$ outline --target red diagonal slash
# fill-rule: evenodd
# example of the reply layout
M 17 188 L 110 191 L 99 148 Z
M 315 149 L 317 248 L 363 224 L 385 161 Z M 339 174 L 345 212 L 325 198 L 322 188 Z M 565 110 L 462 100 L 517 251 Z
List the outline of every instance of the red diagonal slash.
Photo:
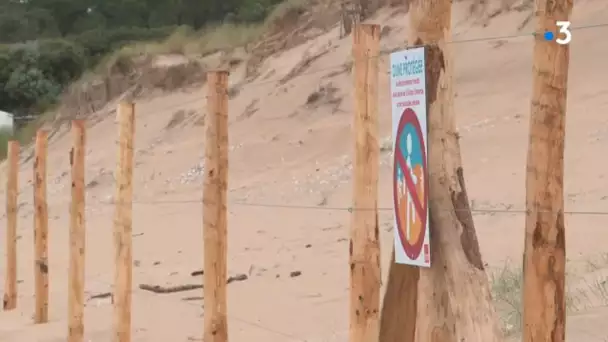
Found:
M 406 222 L 402 222 L 398 212 L 395 217 L 397 222 L 399 235 L 406 254 L 410 259 L 416 259 L 421 251 L 425 237 L 427 217 L 428 195 L 428 183 L 426 157 L 426 152 L 421 127 L 415 112 L 411 108 L 407 108 L 403 113 L 400 120 L 396 135 L 393 176 L 394 180 L 394 200 L 395 210 L 399 210 L 398 196 L 397 191 L 398 175 L 397 168 L 401 168 L 407 189 L 412 199 L 416 213 L 419 215 L 422 225 L 422 230 L 418 240 L 410 243 L 405 236 L 403 229 Z M 422 161 L 424 189 L 423 200 L 420 199 L 415 186 L 411 175 L 411 171 L 407 166 L 399 142 L 400 137 L 404 130 L 406 124 L 410 124 L 415 128 L 420 145 L 422 157 Z
M 406 186 L 411 196 L 416 211 L 420 218 L 426 218 L 426 215 L 424 215 L 424 211 L 418 195 L 417 190 L 413 182 L 411 175 L 411 171 L 408 167 L 400 150 L 399 149 L 397 154 L 396 152 L 396 160 L 398 164 L 401 169 L 405 179 Z

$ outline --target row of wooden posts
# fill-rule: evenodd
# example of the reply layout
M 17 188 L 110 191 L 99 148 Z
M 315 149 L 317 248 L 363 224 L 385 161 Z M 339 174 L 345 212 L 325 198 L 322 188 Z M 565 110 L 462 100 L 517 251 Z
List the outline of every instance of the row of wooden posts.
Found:
M 215 71 L 207 75 L 207 110 L 205 154 L 205 177 L 203 190 L 204 280 L 204 341 L 226 342 L 228 338 L 226 307 L 227 245 L 228 119 L 228 71 Z M 135 122 L 135 106 L 131 103 L 122 103 L 118 105 L 119 131 L 119 149 L 116 179 L 116 209 L 114 221 L 115 265 L 113 297 L 114 309 L 114 342 L 131 342 L 132 236 L 133 161 Z M 366 102 L 377 103 L 378 58 L 367 58 L 379 52 L 379 27 L 375 25 L 363 25 L 354 30 L 354 45 L 357 109 L 355 115 L 356 140 L 355 171 L 355 207 L 376 207 L 378 196 L 367 190 L 369 186 L 375 187 L 378 178 L 377 106 L 365 106 Z M 86 126 L 84 120 L 73 120 L 72 127 L 73 146 L 69 153 L 71 169 L 70 240 L 68 306 L 68 342 L 84 342 L 85 232 L 85 180 Z M 35 294 L 34 323 L 47 323 L 49 316 L 48 214 L 46 185 L 47 165 L 48 131 L 40 130 L 36 134 L 34 158 L 34 203 L 35 259 L 34 272 Z M 352 272 L 351 287 L 354 298 L 363 297 L 363 301 L 353 300 L 361 306 L 351 310 L 355 321 L 362 317 L 357 313 L 372 301 L 379 302 L 379 262 L 372 265 L 372 273 L 365 273 L 363 267 L 369 266 L 356 261 L 379 260 L 377 228 L 368 211 L 354 211 L 351 256 Z M 4 310 L 16 309 L 17 304 L 17 229 L 19 154 L 19 142 L 8 141 L 7 215 L 6 245 L 7 257 Z M 363 324 L 357 324 L 353 328 L 362 328 Z
M 134 105 L 130 103 L 121 103 L 118 109 L 120 118 L 119 139 L 119 153 L 116 194 L 116 212 L 114 220 L 114 231 L 116 250 L 116 265 L 114 294 L 115 312 L 115 333 L 118 341 L 130 341 L 132 254 L 131 244 L 132 232 L 131 210 L 133 163 L 133 139 L 135 119 Z M 71 168 L 71 193 L 69 234 L 68 309 L 68 342 L 82 342 L 84 337 L 85 236 L 85 179 L 86 125 L 84 120 L 73 120 L 72 127 L 73 148 L 69 151 L 69 160 Z M 38 130 L 35 139 L 34 164 L 34 271 L 35 299 L 33 321 L 38 324 L 47 323 L 49 319 L 49 287 L 48 234 L 47 173 L 48 131 Z M 6 231 L 6 273 L 3 306 L 4 311 L 16 309 L 18 302 L 17 279 L 17 229 L 19 182 L 19 161 L 20 147 L 18 141 L 8 141 L 6 205 L 7 220 Z
M 227 190 L 228 168 L 228 71 L 209 72 L 207 77 L 208 91 L 207 101 L 208 113 L 205 150 L 205 178 L 203 190 L 204 278 L 204 332 L 206 341 L 227 341 L 226 301 L 227 253 Z M 117 111 L 119 122 L 119 148 L 116 178 L 116 209 L 114 221 L 115 267 L 113 295 L 114 311 L 113 340 L 117 342 L 131 342 L 132 272 L 132 230 L 133 168 L 135 121 L 135 104 L 128 102 L 119 103 Z M 68 342 L 84 342 L 85 234 L 85 180 L 86 124 L 84 120 L 73 120 L 71 125 L 73 145 L 68 155 L 71 168 L 71 192 L 69 236 L 68 307 Z M 40 129 L 36 134 L 34 158 L 34 220 L 35 252 L 34 261 L 35 305 L 33 319 L 36 324 L 47 323 L 49 318 L 49 284 L 47 182 L 47 166 L 48 132 Z M 7 209 L 6 247 L 7 259 L 3 309 L 12 310 L 17 307 L 17 228 L 19 183 L 18 179 L 20 147 L 18 141 L 8 141 Z
M 204 301 L 203 340 L 207 342 L 228 342 L 227 294 L 226 290 L 227 262 L 228 111 L 228 71 L 213 71 L 207 75 L 207 110 L 205 154 L 205 178 L 203 188 L 204 284 Z M 378 128 L 378 87 L 380 40 L 380 29 L 378 25 L 358 25 L 353 33 L 354 85 L 355 108 L 353 121 L 355 142 L 353 176 L 353 208 L 377 208 L 379 163 Z M 116 211 L 114 220 L 115 264 L 114 287 L 114 342 L 131 342 L 132 234 L 133 162 L 135 115 L 135 106 L 131 103 L 121 103 L 118 108 L 119 124 L 119 154 L 116 181 Z M 377 342 L 380 334 L 380 251 L 377 215 L 375 210 L 356 210 L 352 212 L 349 267 L 350 275 L 350 324 L 349 341 L 354 342 Z M 84 338 L 85 179 L 85 122 L 77 120 L 72 123 L 73 146 L 70 155 L 72 182 L 72 199 L 70 209 L 70 253 L 68 309 L 68 342 L 83 342 Z M 46 195 L 46 170 L 47 132 L 39 131 L 36 137 L 34 170 L 35 242 L 35 323 L 48 322 L 48 288 L 49 274 L 47 250 L 48 221 Z M 4 306 L 5 311 L 17 306 L 17 252 L 16 243 L 19 145 L 14 141 L 9 142 L 7 202 L 7 267 Z M 409 338 L 391 339 L 385 336 L 384 341 L 414 341 Z M 402 310 L 416 313 L 415 300 L 413 306 Z M 533 324 L 539 320 L 531 316 L 525 316 Z M 526 287 L 530 294 L 535 294 L 536 288 Z M 561 306 L 562 292 L 555 305 Z M 541 264 L 536 272 L 546 272 Z M 545 341 L 558 341 L 559 339 L 538 339 Z M 556 308 L 547 308 L 546 313 Z M 491 337 L 486 341 L 497 341 Z M 408 292 L 401 295 L 413 296 Z

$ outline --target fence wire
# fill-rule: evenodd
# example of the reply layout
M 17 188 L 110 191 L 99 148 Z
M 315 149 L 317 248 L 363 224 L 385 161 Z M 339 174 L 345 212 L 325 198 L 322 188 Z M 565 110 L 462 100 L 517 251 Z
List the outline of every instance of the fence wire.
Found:
M 228 206 L 233 206 L 297 210 L 314 210 L 350 212 L 375 210 L 380 211 L 393 211 L 393 207 L 361 208 L 355 208 L 351 206 L 337 206 L 269 203 L 237 201 L 229 201 Z M 202 205 L 203 201 L 200 197 L 190 199 L 180 199 L 166 200 L 160 199 L 134 200 L 129 203 L 113 201 L 92 201 L 88 198 L 86 202 L 87 207 L 99 205 L 108 206 L 114 206 L 122 204 L 145 205 L 170 204 L 180 205 L 185 204 L 195 204 Z M 295 335 L 269 327 L 253 321 L 229 314 L 227 318 L 267 332 L 291 341 L 311 342 L 324 341 L 330 341 L 321 337 L 312 339 Z M 465 211 L 480 214 L 529 214 L 529 210 L 518 208 L 523 206 L 514 204 L 498 203 L 489 206 L 502 206 L 504 209 L 490 208 L 481 208 L 474 205 L 474 201 L 470 201 L 470 209 L 445 209 L 450 212 Z M 448 41 L 446 44 L 463 44 L 501 40 L 508 40 L 522 38 L 532 38 L 542 33 L 533 32 L 529 33 L 486 37 Z M 301 72 L 299 76 L 311 75 L 344 69 L 353 59 L 335 65 L 311 71 Z M 608 211 L 564 210 L 563 215 L 608 216 Z M 204 101 L 203 97 L 183 102 L 176 106 L 156 107 L 153 113 L 163 112 L 169 109 L 175 109 Z M 202 301 L 198 302 L 178 300 L 174 297 L 166 296 L 161 294 L 154 297 L 164 301 L 178 302 L 185 305 L 191 305 L 198 308 L 202 308 Z M 95 282 L 107 287 L 110 293 L 113 286 L 113 283 L 97 277 L 87 276 L 86 283 Z M 282 82 L 283 78 L 248 82 L 247 86 L 258 86 Z M 570 27 L 571 31 L 608 28 L 608 23 L 603 24 L 574 27 Z M 136 297 L 151 293 L 141 289 L 137 286 L 133 286 L 132 292 Z M 406 45 L 395 49 L 383 50 L 378 57 L 386 56 L 393 52 L 406 48 Z M 29 120 L 38 119 L 38 116 L 16 116 L 13 120 Z M 54 201 L 53 205 L 68 205 L 70 200 L 58 203 Z M 330 300 L 344 300 L 348 295 L 344 295 Z M 334 332 L 336 334 L 343 334 L 349 330 L 345 329 Z M 192 337 L 192 341 L 203 340 L 198 337 Z M 534 212 L 549 213 L 543 210 Z
M 395 208 L 381 206 L 373 208 L 346 206 L 312 205 L 298 204 L 286 204 L 257 202 L 235 201 L 227 201 L 228 209 L 233 209 L 233 206 L 240 207 L 246 207 L 297 210 L 311 210 L 345 212 L 351 213 L 357 211 L 368 211 L 391 212 Z M 452 208 L 448 209 L 434 208 L 429 209 L 434 212 L 470 212 L 474 214 L 527 214 L 531 213 L 550 214 L 558 212 L 546 210 L 530 210 L 521 208 L 517 209 L 518 205 L 504 202 L 491 204 L 486 208 L 482 208 L 475 205 L 475 200 L 469 202 L 469 208 Z M 202 208 L 203 198 L 198 199 L 175 199 L 167 200 L 159 199 L 123 201 L 108 200 L 110 201 L 91 200 L 87 199 L 85 202 L 85 208 L 100 206 L 141 205 L 157 205 L 161 204 L 176 205 L 186 205 L 199 204 Z M 608 216 L 608 211 L 594 210 L 562 210 L 563 215 L 575 216 Z M 68 206 L 72 202 L 68 199 L 60 202 L 53 201 L 51 204 L 55 206 L 60 205 Z M 6 217 L 5 213 L 2 217 Z

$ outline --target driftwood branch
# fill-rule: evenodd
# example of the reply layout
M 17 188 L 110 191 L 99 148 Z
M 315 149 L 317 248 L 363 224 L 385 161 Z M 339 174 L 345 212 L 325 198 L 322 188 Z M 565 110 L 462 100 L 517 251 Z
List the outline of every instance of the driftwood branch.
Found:
M 200 269 L 202 270 L 198 270 L 191 272 L 191 276 L 199 276 L 204 274 L 204 270 Z
M 203 285 L 199 284 L 189 284 L 173 286 L 150 285 L 148 284 L 140 284 L 139 287 L 140 289 L 156 293 L 172 293 L 192 290 L 199 289 L 203 288 Z
M 190 284 L 170 286 L 155 285 L 145 284 L 140 284 L 139 287 L 140 289 L 156 293 L 160 293 L 164 294 L 169 293 L 173 293 L 187 291 L 204 288 L 202 284 Z M 239 274 L 234 276 L 230 276 L 227 280 L 227 284 L 238 281 L 243 281 L 248 279 L 248 276 L 244 274 Z M 196 273 L 202 274 L 203 270 L 199 271 L 192 272 L 193 275 L 197 275 Z
M 89 300 L 98 299 L 103 299 L 107 298 L 112 297 L 112 293 L 110 292 L 104 292 L 102 293 L 96 294 L 89 297 Z

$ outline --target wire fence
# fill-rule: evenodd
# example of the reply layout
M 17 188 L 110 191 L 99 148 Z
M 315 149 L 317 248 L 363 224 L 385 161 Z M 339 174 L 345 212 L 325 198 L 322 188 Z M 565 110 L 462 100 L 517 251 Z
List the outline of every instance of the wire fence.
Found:
M 229 201 L 228 206 L 263 208 L 293 210 L 311 210 L 346 212 L 376 210 L 384 212 L 390 212 L 394 210 L 392 207 L 360 208 L 345 205 L 339 206 L 274 203 L 269 203 L 241 201 Z M 469 208 L 461 209 L 444 209 L 448 212 L 466 211 L 475 214 L 528 214 L 529 210 L 524 209 L 524 205 L 512 203 L 494 203 L 485 208 L 477 206 L 474 200 L 469 202 Z M 324 341 L 329 342 L 336 341 L 324 336 L 316 339 L 299 336 L 243 318 L 229 314 L 229 319 L 267 332 L 283 338 L 289 341 L 316 342 Z M 156 205 L 160 204 L 189 205 L 197 204 L 202 206 L 202 198 L 180 199 L 157 199 L 142 199 L 134 200 L 129 204 L 138 205 Z M 460 44 L 533 37 L 540 33 L 530 33 L 457 40 L 447 42 L 447 44 Z M 576 216 L 593 216 L 608 217 L 608 210 L 564 210 L 562 214 Z M 311 75 L 343 69 L 348 61 L 325 68 L 300 73 L 300 75 Z M 201 308 L 201 302 L 179 300 L 171 296 L 158 295 L 154 297 L 164 301 L 178 302 L 184 305 L 189 305 Z M 155 107 L 154 113 L 182 107 L 205 100 L 198 98 L 189 101 L 183 102 L 176 106 Z M 114 206 L 121 203 L 112 200 L 104 201 L 87 199 L 86 203 L 87 207 L 100 205 L 105 206 Z M 87 276 L 87 282 L 92 281 L 106 286 L 110 292 L 113 286 L 111 282 L 97 277 Z M 282 82 L 282 78 L 249 82 L 250 87 Z M 603 24 L 575 27 L 571 27 L 572 31 L 579 30 L 608 28 L 608 24 Z M 141 296 L 150 293 L 134 285 L 131 292 L 136 296 Z M 22 116 L 13 118 L 17 120 L 29 120 L 39 118 L 35 116 Z M 381 56 L 387 55 L 404 47 L 382 51 Z M 335 335 L 343 335 L 349 330 L 336 330 Z M 62 202 L 53 201 L 54 205 L 63 204 L 67 205 L 69 200 Z M 331 299 L 334 300 L 341 300 L 346 298 L 349 294 Z M 552 213 L 540 210 L 535 213 Z M 193 337 L 192 341 L 199 340 Z
M 394 211 L 394 207 L 380 206 L 371 208 L 347 206 L 316 205 L 252 202 L 237 200 L 237 201 L 227 201 L 228 208 L 232 209 L 233 206 L 244 207 L 295 210 L 348 212 L 349 213 L 357 211 L 371 211 L 390 212 Z M 487 204 L 485 208 L 477 205 L 475 200 L 471 200 L 468 208 L 452 208 L 448 209 L 434 208 L 429 209 L 435 212 L 470 212 L 474 214 L 528 214 L 532 213 L 547 214 L 558 213 L 554 211 L 542 210 L 537 210 L 531 211 L 518 204 L 501 202 L 497 203 Z M 139 205 L 157 205 L 161 204 L 174 205 L 184 205 L 203 204 L 203 198 L 193 199 L 147 199 L 135 200 L 128 202 L 121 202 L 113 200 L 86 200 L 86 207 L 126 205 L 126 204 Z M 565 215 L 576 216 L 608 216 L 608 210 L 562 210 L 561 213 Z M 54 201 L 48 204 L 57 205 L 69 205 L 71 200 L 67 199 L 62 201 Z
M 307 205 L 260 203 L 236 201 L 228 202 L 228 206 L 239 206 L 265 208 L 277 208 L 299 210 L 343 211 L 347 212 L 362 211 L 393 211 L 394 207 L 360 208 L 356 208 L 348 206 L 339 207 L 333 206 L 311 205 Z M 477 208 L 472 204 L 470 204 L 470 209 L 464 209 L 454 208 L 445 210 L 433 208 L 432 211 L 457 212 L 470 212 L 480 214 L 527 214 L 531 211 L 524 209 L 507 209 Z M 202 199 L 200 200 L 162 200 L 132 201 L 133 204 L 153 205 L 158 204 L 203 204 Z M 569 215 L 608 216 L 608 211 L 564 210 L 562 214 Z M 96 203 L 107 205 L 116 205 L 115 201 L 100 201 Z M 534 213 L 555 213 L 551 211 L 535 210 Z M 496 205 L 511 207 L 516 206 L 511 204 L 500 203 Z
M 277 208 L 301 210 L 346 211 L 346 212 L 375 210 L 382 211 L 392 211 L 393 207 L 361 208 L 355 208 L 351 206 L 306 205 L 302 204 L 267 203 L 233 201 L 228 205 L 267 208 Z M 482 207 L 477 206 L 474 200 L 469 203 L 469 208 L 463 209 L 449 209 L 450 212 L 467 211 L 477 214 L 526 214 L 530 211 L 525 209 L 523 205 L 512 203 L 495 203 Z M 447 44 L 466 44 L 471 43 L 534 37 L 543 33 L 529 32 L 530 33 L 485 37 L 448 41 Z M 173 204 L 202 204 L 202 199 L 198 198 L 188 199 L 166 200 L 161 199 L 135 200 L 131 203 L 138 205 Z M 178 105 L 162 106 L 156 106 L 152 114 L 184 107 L 194 103 L 203 102 L 205 98 L 200 97 L 182 102 Z M 564 210 L 562 214 L 569 215 L 608 216 L 608 210 Z M 298 75 L 310 75 L 343 69 L 351 60 L 335 65 L 311 71 L 304 71 Z M 595 29 L 608 29 L 608 23 L 571 27 L 571 31 Z M 281 82 L 283 78 L 248 82 L 247 86 L 257 86 Z M 86 204 L 103 205 L 115 205 L 115 201 L 92 201 L 88 200 Z M 397 48 L 381 51 L 380 56 L 384 56 L 406 47 L 401 46 Z M 16 117 L 16 120 L 38 118 L 35 116 L 27 116 L 25 117 Z M 542 211 L 534 211 L 541 214 L 546 212 Z

